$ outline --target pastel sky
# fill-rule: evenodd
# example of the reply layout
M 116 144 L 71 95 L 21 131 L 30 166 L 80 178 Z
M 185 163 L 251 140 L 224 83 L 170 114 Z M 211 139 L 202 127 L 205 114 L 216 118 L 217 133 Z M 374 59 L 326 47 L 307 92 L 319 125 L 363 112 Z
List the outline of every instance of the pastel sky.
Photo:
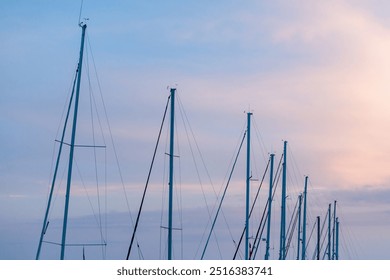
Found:
M 387 259 L 390 248 L 390 109 L 390 37 L 389 2 L 384 0 L 274 1 L 97 1 L 84 0 L 81 18 L 89 18 L 87 32 L 93 55 L 89 54 L 89 68 L 83 68 L 93 76 L 95 63 L 124 182 L 125 194 L 115 166 L 115 157 L 109 158 L 114 164 L 108 168 L 108 211 L 114 244 L 107 257 L 119 260 L 125 256 L 132 226 L 125 211 L 130 210 L 134 218 L 138 207 L 170 87 L 176 87 L 207 169 L 201 171 L 204 191 L 200 190 L 197 178 L 183 167 L 192 160 L 185 157 L 187 139 L 182 131 L 180 150 L 182 171 L 183 217 L 188 232 L 186 258 L 193 258 L 208 218 L 199 223 L 205 213 L 204 199 L 212 210 L 216 197 L 209 185 L 208 171 L 215 191 L 219 193 L 245 124 L 247 110 L 252 111 L 258 133 L 254 174 L 260 177 L 264 171 L 268 153 L 275 153 L 278 160 L 281 154 L 284 140 L 288 140 L 290 165 L 289 203 L 293 209 L 298 193 L 303 190 L 304 175 L 310 176 L 311 214 L 310 231 L 316 215 L 325 216 L 329 202 L 338 201 L 343 243 L 341 259 Z M 78 59 L 81 30 L 78 25 L 81 1 L 7 1 L 0 2 L 0 148 L 0 259 L 34 259 L 46 204 L 56 139 Z M 141 230 L 140 243 L 148 244 L 148 238 L 159 241 L 162 181 L 164 170 L 164 142 L 159 154 L 159 165 L 153 178 Z M 225 210 L 225 217 L 233 217 L 231 227 L 236 239 L 243 225 L 243 214 L 245 161 L 242 156 Z M 230 258 L 233 247 L 222 224 L 217 234 L 222 247 L 221 258 Z M 86 194 L 76 187 L 74 205 L 78 212 L 75 224 L 84 222 L 88 207 L 76 206 Z M 144 244 L 145 258 L 159 258 L 158 252 Z M 90 141 L 87 127 L 80 123 L 80 141 Z M 266 190 L 262 190 L 260 204 L 265 202 Z M 82 89 L 88 89 L 85 73 Z M 95 87 L 94 94 L 100 99 L 99 89 Z M 59 211 L 52 219 L 60 221 Z

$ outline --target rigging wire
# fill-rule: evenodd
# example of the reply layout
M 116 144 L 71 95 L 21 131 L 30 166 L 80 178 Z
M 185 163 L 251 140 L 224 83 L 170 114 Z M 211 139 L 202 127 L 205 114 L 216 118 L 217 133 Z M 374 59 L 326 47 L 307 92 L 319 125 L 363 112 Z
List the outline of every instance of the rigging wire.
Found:
M 267 221 L 268 221 L 268 215 L 265 215 L 266 212 L 269 206 L 268 198 L 267 200 L 266 205 L 265 205 L 261 219 L 260 223 L 258 227 L 254 241 L 253 247 L 254 253 L 252 251 L 251 253 L 254 257 L 251 259 L 255 259 L 259 248 L 260 246 L 261 237 L 263 236 L 263 232 Z M 279 181 L 282 173 L 282 169 L 281 169 L 283 158 L 283 154 L 280 158 L 277 169 L 276 168 L 275 178 L 276 178 L 274 182 L 273 183 L 273 191 L 271 199 L 274 200 L 274 198 Z M 264 224 L 263 222 L 264 219 Z M 256 243 L 257 240 L 257 245 Z
M 255 134 L 257 138 L 259 143 L 261 143 L 261 145 L 260 145 L 262 149 L 261 149 L 264 161 L 267 161 L 267 151 L 266 146 L 262 137 L 259 131 L 260 131 L 257 124 L 256 119 L 257 118 L 253 118 L 253 125 L 255 129 Z
M 100 223 L 98 215 L 97 215 L 91 199 L 91 197 L 86 186 L 84 178 L 83 178 L 81 170 L 77 160 L 75 156 L 74 161 L 75 165 L 82 185 L 87 197 L 92 213 L 93 217 L 95 218 L 95 222 L 99 225 L 100 234 L 102 239 L 102 243 L 105 244 L 106 244 L 105 240 L 104 240 Z
M 320 237 L 323 236 L 322 239 L 320 246 L 321 249 L 324 248 L 324 245 L 327 239 L 328 227 L 325 227 L 325 225 L 328 220 L 327 221 L 328 215 L 328 211 L 326 211 L 326 214 L 324 219 L 323 220 L 322 227 L 320 233 Z M 325 248 L 324 253 L 324 257 L 323 257 L 324 259 L 326 254 L 327 254 L 326 250 L 328 246 L 328 244 Z M 325 228 L 325 232 L 323 235 L 324 230 Z M 321 241 L 321 238 L 320 239 Z
M 279 208 L 280 206 L 279 200 L 275 199 L 276 191 L 279 185 L 280 180 L 281 182 L 282 173 L 283 153 L 282 153 L 274 176 L 273 187 L 272 201 L 274 201 L 271 206 L 271 207 L 278 208 L 276 207 L 275 206 L 275 202 Z M 259 248 L 261 240 L 262 232 L 261 233 L 260 238 L 257 239 L 258 244 L 256 247 L 255 253 L 254 254 L 253 259 L 255 259 Z M 275 239 L 272 239 L 272 247 L 273 255 L 275 254 Z M 272 232 L 276 232 L 276 223 L 272 223 Z M 268 213 L 265 222 L 268 220 Z M 267 201 L 268 203 L 268 198 Z
M 263 176 L 258 188 L 255 199 L 251 207 L 249 214 L 249 218 L 250 218 L 254 209 L 260 191 L 266 175 L 267 171 L 268 170 L 270 161 L 268 161 L 266 168 L 263 174 Z M 246 225 L 245 225 L 239 241 L 238 246 L 235 253 L 233 257 L 233 261 L 236 257 L 236 255 L 242 241 L 246 230 Z
M 163 162 L 162 183 L 161 203 L 160 220 L 160 239 L 159 254 L 159 258 L 162 259 L 162 244 L 166 245 L 165 246 L 164 250 L 164 254 L 168 253 L 167 252 L 167 244 L 165 241 L 163 244 L 162 240 L 163 236 L 162 235 L 164 228 L 163 223 L 165 208 L 164 208 L 167 203 L 165 202 L 165 198 L 167 198 L 163 195 L 166 193 L 166 183 L 165 185 L 166 179 L 167 161 L 168 161 L 167 157 L 165 157 Z M 166 156 L 168 153 L 168 146 L 169 140 L 168 142 L 169 136 L 169 126 L 166 131 L 165 140 L 165 146 L 164 150 Z M 170 125 L 169 122 L 168 125 Z
M 39 259 L 42 243 L 49 224 L 49 218 L 51 214 L 50 210 L 52 197 L 54 190 L 58 170 L 60 162 L 62 149 L 63 147 L 63 142 L 65 137 L 67 124 L 70 113 L 73 98 L 75 90 L 76 81 L 78 74 L 78 67 L 77 67 L 71 93 L 69 98 L 70 100 L 68 106 L 66 117 L 62 132 L 60 144 L 56 161 L 55 170 L 51 170 L 52 176 L 50 192 L 48 194 L 47 205 L 45 213 L 45 218 L 44 218 L 42 230 L 38 247 L 36 255 L 36 259 Z M 63 118 L 66 106 L 65 105 L 62 117 Z M 55 201 L 58 193 L 58 188 L 55 197 Z M 58 135 L 60 126 L 58 127 L 57 134 Z M 53 168 L 53 160 L 52 165 L 51 169 Z M 54 150 L 53 148 L 53 154 Z M 53 155 L 54 160 L 54 154 Z
M 130 206 L 128 196 L 126 191 L 122 172 L 118 154 L 117 150 L 113 136 L 111 125 L 109 120 L 106 105 L 103 97 L 103 93 L 100 81 L 98 74 L 96 65 L 94 57 L 92 50 L 92 48 L 90 47 L 91 58 L 96 79 L 99 95 L 101 102 L 104 114 L 105 122 L 106 122 L 109 136 L 109 138 L 113 151 L 116 165 L 120 180 L 122 189 L 124 196 L 128 214 L 130 218 L 131 223 L 134 225 L 134 221 L 130 210 Z M 88 40 L 87 41 L 89 45 L 90 46 L 90 40 L 87 32 L 87 36 Z
M 288 165 L 292 167 L 293 175 L 295 180 L 295 184 L 293 185 L 299 186 L 300 184 L 300 180 L 297 178 L 303 178 L 302 172 L 301 172 L 298 164 L 297 163 L 295 155 L 293 149 L 292 145 L 290 145 L 289 148 L 289 156 L 291 159 L 292 164 Z
M 179 186 L 175 188 L 174 187 L 178 216 L 179 222 L 179 226 L 176 230 L 180 231 L 180 240 L 181 248 L 180 252 L 181 254 L 181 258 L 183 258 L 183 221 L 182 216 L 183 218 L 182 207 L 182 193 L 181 195 L 182 189 L 182 178 L 181 173 L 182 175 L 181 166 L 181 156 L 180 139 L 178 131 L 178 126 L 176 120 L 177 113 L 176 115 L 175 113 L 175 133 L 177 136 L 175 139 L 176 147 L 178 155 L 177 154 L 178 162 L 178 172 L 174 172 L 174 186 Z M 174 259 L 176 259 L 175 254 L 174 248 L 173 247 L 172 249 L 172 254 Z M 177 92 L 176 99 L 179 94 Z M 178 184 L 176 180 L 178 176 Z M 173 244 L 172 242 L 172 248 Z
M 250 216 L 251 216 L 252 211 L 254 208 L 255 204 L 258 199 L 259 194 L 262 186 L 270 164 L 270 160 L 269 160 L 265 169 L 261 182 L 259 186 L 256 194 L 254 200 L 251 211 Z M 256 234 L 256 238 L 255 236 L 253 247 L 252 245 L 252 250 L 250 250 L 250 255 L 252 255 L 255 245 L 256 240 L 258 237 L 261 225 L 263 224 L 264 217 L 265 217 L 266 210 L 268 203 L 268 199 L 266 205 L 264 208 L 263 214 L 257 231 Z M 259 241 L 261 238 L 261 237 L 265 224 L 265 220 L 264 222 L 263 229 L 262 228 Z M 249 258 L 250 260 L 250 257 Z
M 343 250 L 348 258 L 351 259 L 355 259 L 357 258 L 353 258 L 348 246 L 346 246 L 342 245 Z M 344 231 L 339 229 L 340 234 L 341 232 L 341 238 L 342 240 L 341 244 L 347 244 L 346 237 L 344 235 Z M 338 255 L 338 259 L 340 259 L 339 257 Z M 341 229 L 343 228 L 342 226 Z
M 312 228 L 311 232 L 308 239 L 306 243 L 306 248 L 308 248 L 308 244 L 309 245 L 313 234 L 317 223 L 317 221 L 315 221 Z M 307 252 L 307 250 L 305 251 Z M 305 254 L 307 255 L 307 253 Z M 313 258 L 314 260 L 314 257 Z
M 269 167 L 270 161 L 269 155 L 268 157 L 267 154 L 267 149 L 266 149 L 264 141 L 261 135 L 260 130 L 257 124 L 256 119 L 257 118 L 253 118 L 253 126 L 255 133 L 255 134 L 263 159 L 267 164 L 266 168 L 264 172 L 263 177 L 261 181 L 263 181 L 266 173 Z M 257 165 L 257 158 L 255 150 L 256 149 L 256 145 L 252 145 L 251 151 L 252 153 L 252 157 L 251 157 L 256 174 L 257 178 L 259 178 L 259 171 Z M 256 238 L 257 238 L 261 227 L 261 222 L 256 233 L 256 237 L 253 245 L 250 254 L 252 254 L 255 249 Z M 253 204 L 258 198 L 261 187 L 259 187 L 256 194 L 254 199 L 253 200 Z M 263 217 L 262 215 L 261 221 L 263 221 L 265 213 L 263 211 Z M 253 216 L 255 217 L 251 218 L 257 220 L 259 217 Z M 261 229 L 261 236 L 262 234 L 264 229 L 265 228 Z M 251 179 L 254 181 L 258 181 L 258 179 Z M 254 230 L 253 226 L 251 229 Z M 266 225 L 264 224 L 263 228 Z M 254 213 L 257 214 L 257 212 Z
M 218 194 L 215 193 L 216 197 L 215 205 L 213 205 L 212 214 L 217 206 L 223 202 L 220 201 L 219 204 L 218 203 L 220 196 L 223 201 L 224 194 L 221 195 L 222 192 L 225 193 L 226 186 L 229 184 L 232 174 L 232 169 L 234 168 L 239 152 L 240 151 L 244 141 L 246 132 L 245 131 L 245 124 L 241 130 L 240 136 L 237 141 L 235 151 L 232 156 L 228 166 L 234 166 L 228 169 L 224 177 L 223 182 L 220 189 Z M 234 246 L 235 248 L 237 244 L 235 241 L 232 233 L 223 210 L 221 207 L 218 207 L 217 213 L 221 212 L 224 221 Z M 198 246 L 196 253 L 196 256 L 200 248 L 200 247 L 205 236 L 208 225 L 212 222 L 209 220 L 203 232 L 202 236 L 201 241 Z M 216 233 L 213 234 L 215 238 L 217 247 L 220 253 L 219 245 L 218 241 L 216 237 Z M 205 247 L 207 247 L 208 242 L 207 240 L 204 249 L 205 252 Z M 204 252 L 200 258 L 203 259 Z M 229 176 L 228 182 L 225 183 L 228 177 Z M 220 257 L 222 258 L 221 252 Z M 225 185 L 225 188 L 222 187 Z
M 266 205 L 265 205 L 262 216 L 256 235 L 254 239 L 254 243 L 252 251 L 250 254 L 253 255 L 253 259 L 255 259 L 258 251 L 259 246 L 260 248 L 260 243 L 262 239 L 263 232 L 265 228 L 266 223 L 269 217 L 268 212 L 267 210 L 269 206 L 269 202 L 267 198 L 267 200 Z M 280 179 L 281 173 L 281 168 L 283 156 L 283 154 L 279 162 L 275 175 L 276 179 L 273 183 L 273 187 L 274 186 L 272 195 L 271 200 L 273 200 L 275 195 L 278 183 Z M 256 243 L 257 240 L 257 245 Z
M 327 226 L 326 228 L 323 239 L 321 243 L 321 248 L 324 248 L 323 257 L 321 258 L 324 260 L 328 254 L 328 249 L 330 248 L 331 244 L 331 243 L 328 242 L 325 247 L 324 246 L 325 242 L 326 242 L 329 230 L 329 229 Z M 327 210 L 327 214 L 324 220 L 325 221 L 327 219 L 328 215 L 328 211 Z M 322 230 L 321 233 L 322 235 Z M 331 254 L 331 251 L 330 252 Z
M 350 259 L 359 259 L 360 253 L 363 250 L 360 242 L 357 242 L 357 239 L 354 231 L 352 231 L 350 227 L 344 223 L 342 227 L 340 224 L 340 228 L 339 231 L 343 240 L 343 242 L 341 243 L 343 250 L 347 252 Z M 344 220 L 344 214 L 342 205 L 339 204 L 337 209 L 339 220 Z M 351 252 L 349 252 L 349 247 L 351 250 Z
M 288 182 L 289 190 L 289 194 L 287 198 L 291 203 L 286 203 L 287 213 L 291 216 L 286 236 L 288 236 L 287 241 L 289 243 L 288 247 L 290 247 L 292 238 L 293 238 L 295 231 L 296 224 L 298 220 L 298 216 L 296 212 L 298 204 L 298 197 L 301 192 L 300 183 L 298 178 L 302 178 L 300 170 L 295 158 L 292 146 L 290 144 L 288 151 L 288 157 L 290 158 L 290 162 L 288 165 L 287 173 L 289 184 Z M 297 197 L 297 201 L 295 204 L 294 208 L 291 208 L 294 197 Z M 285 252 L 287 258 L 288 249 Z
M 298 204 L 299 200 L 297 200 L 292 213 L 290 221 L 288 227 L 286 234 L 288 236 L 292 227 L 293 221 L 295 218 L 296 220 L 296 212 L 298 208 Z
M 60 120 L 58 124 L 57 130 L 55 135 L 56 135 L 55 139 L 59 138 L 60 131 L 62 126 L 62 128 L 67 125 L 67 120 L 69 116 L 75 89 L 76 82 L 77 80 L 78 71 L 77 62 L 75 67 L 74 72 L 75 73 L 74 78 L 72 76 L 68 90 L 68 95 L 66 99 L 66 102 L 64 102 L 63 108 Z M 55 159 L 57 141 L 53 142 L 52 156 L 49 179 L 52 178 L 53 178 L 53 172 Z M 49 197 L 50 187 L 47 190 L 47 198 Z M 61 134 L 63 134 L 63 138 L 65 138 L 65 136 L 66 130 Z M 48 183 L 49 187 L 51 184 L 51 179 L 50 179 Z M 66 114 L 66 121 L 63 122 L 65 114 Z M 65 125 L 60 125 L 63 124 Z
M 298 205 L 299 199 L 298 199 L 295 206 L 288 228 L 287 233 L 288 238 L 287 240 L 286 251 L 285 255 L 287 256 L 291 243 L 295 230 L 297 224 L 298 218 Z
M 211 220 L 211 215 L 210 208 L 207 202 L 206 193 L 205 193 L 199 169 L 197 162 L 195 158 L 194 150 L 191 143 L 188 130 L 190 132 L 193 140 L 194 140 L 197 151 L 199 155 L 204 168 L 207 175 L 214 194 L 216 194 L 214 186 L 212 182 L 211 177 L 205 163 L 203 156 L 201 152 L 195 136 L 187 116 L 186 112 L 179 96 L 177 94 L 178 105 L 181 116 L 184 128 L 188 143 L 192 158 L 195 169 L 200 186 L 204 202 L 205 203 L 208 216 L 208 224 Z M 218 242 L 217 240 L 217 248 L 221 256 L 221 253 Z
M 319 253 L 320 255 L 321 250 L 323 247 L 324 240 L 326 240 L 326 233 L 324 237 L 323 237 L 324 239 L 321 243 L 321 237 L 323 236 L 322 232 L 323 234 L 323 229 L 325 228 L 325 224 L 327 220 L 327 214 L 326 217 L 323 222 L 321 226 L 320 235 L 320 240 L 317 240 L 317 242 L 320 242 L 319 251 L 320 251 Z M 313 259 L 314 261 L 316 254 L 317 256 L 317 249 L 316 249 L 313 254 L 312 260 Z
M 206 173 L 208 179 L 214 193 L 215 194 L 217 193 L 216 192 L 208 169 L 205 163 L 204 157 L 202 152 L 201 151 L 197 141 L 193 130 L 188 118 L 188 116 L 185 110 L 179 94 L 177 96 L 180 112 L 181 113 L 184 126 L 188 141 L 189 144 L 191 144 L 189 140 L 187 125 L 188 125 L 189 131 L 191 134 L 192 138 L 194 141 L 195 146 L 198 153 L 204 169 Z M 190 145 L 192 155 L 194 154 L 193 152 L 192 145 Z M 198 167 L 197 169 L 196 167 L 197 171 L 198 173 Z
M 90 44 L 86 44 L 90 47 L 86 49 L 86 58 L 87 66 L 86 68 L 89 90 L 90 116 L 91 120 L 92 139 L 93 147 L 93 152 L 95 172 L 96 188 L 97 199 L 98 207 L 98 215 L 101 238 L 102 241 L 105 240 L 102 229 L 102 214 L 100 198 L 99 182 L 98 169 L 97 159 L 96 146 L 95 132 L 94 109 L 95 104 L 95 108 L 100 125 L 99 115 L 97 111 L 96 104 L 94 101 L 94 95 L 92 87 L 90 75 L 89 60 L 89 50 L 91 50 Z M 102 247 L 102 251 L 103 255 L 105 255 L 104 251 L 105 247 Z M 87 43 L 89 41 L 88 34 L 87 36 Z
M 125 186 L 123 177 L 122 172 L 120 166 L 118 154 L 113 136 L 110 122 L 109 121 L 107 110 L 104 100 L 101 87 L 100 80 L 97 73 L 96 66 L 93 54 L 91 51 L 91 56 L 95 72 L 98 87 L 104 113 L 105 119 L 107 123 L 107 127 L 109 132 L 111 145 L 112 145 L 115 158 L 121 183 L 125 198 L 128 212 L 129 215 L 132 223 L 133 223 L 133 221 L 130 209 L 129 202 L 126 190 L 125 191 Z
M 311 177 L 308 177 L 308 193 L 310 189 L 310 198 L 307 202 L 307 225 L 313 224 L 314 227 L 316 224 L 316 215 L 313 215 L 313 213 L 319 212 L 321 208 L 322 210 L 323 203 L 320 202 L 318 196 L 318 192 L 316 196 L 316 194 L 315 189 Z M 306 252 L 308 252 L 312 249 L 316 250 L 316 248 L 311 248 L 309 247 L 314 247 L 308 242 L 311 240 L 308 240 L 306 246 Z
M 139 259 L 144 260 L 144 257 L 139 245 L 138 241 L 137 243 L 137 247 L 138 251 L 137 250 L 139 258 Z
M 246 131 L 243 136 L 234 162 L 232 168 L 227 182 L 218 207 L 216 214 L 211 227 L 210 232 L 207 239 L 204 249 L 202 253 L 201 259 L 203 259 L 209 242 L 210 237 L 213 231 L 216 221 L 218 217 L 219 212 L 221 209 L 222 204 L 228 188 L 231 178 L 233 174 L 234 169 L 236 165 L 238 157 L 240 153 L 244 140 L 246 136 Z
M 163 127 L 167 111 L 170 98 L 170 96 L 169 95 L 167 102 L 164 112 L 162 121 L 158 135 L 157 140 L 153 154 L 151 163 L 147 177 L 147 178 L 140 205 L 139 208 L 135 224 L 128 251 L 126 258 L 126 260 L 128 260 L 130 256 L 132 247 L 137 229 L 138 227 L 139 221 L 143 206 L 146 195 L 146 194 L 150 179 L 153 168 L 154 163 L 157 151 L 160 140 Z M 137 242 L 137 247 L 139 247 L 139 245 Z
M 223 209 L 221 209 L 221 213 L 226 227 L 228 231 L 233 244 L 235 248 L 237 248 L 237 244 L 235 240 L 230 227 L 227 219 L 224 213 Z M 246 129 L 246 123 L 244 123 L 242 128 L 241 130 L 241 134 L 243 135 Z M 229 170 L 227 170 L 227 172 L 225 175 L 224 181 L 226 181 L 226 179 L 229 173 Z M 233 155 L 230 164 L 230 166 L 233 162 L 234 156 L 234 153 Z M 240 139 L 238 139 L 237 146 L 235 147 L 238 147 L 240 142 Z M 221 193 L 223 185 L 221 185 L 221 188 L 219 193 Z M 217 200 L 216 203 L 214 206 L 214 208 L 217 204 Z M 240 255 L 241 257 L 241 254 Z

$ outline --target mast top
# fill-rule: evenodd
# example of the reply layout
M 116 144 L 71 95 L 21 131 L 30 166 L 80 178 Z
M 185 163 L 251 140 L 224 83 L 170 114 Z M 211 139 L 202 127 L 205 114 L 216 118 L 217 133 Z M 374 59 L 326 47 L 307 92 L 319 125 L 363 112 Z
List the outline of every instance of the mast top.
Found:
M 83 17 L 84 21 L 80 21 L 79 24 L 80 27 L 85 28 L 86 28 L 87 24 L 86 23 L 87 20 L 88 22 L 89 18 L 84 18 Z

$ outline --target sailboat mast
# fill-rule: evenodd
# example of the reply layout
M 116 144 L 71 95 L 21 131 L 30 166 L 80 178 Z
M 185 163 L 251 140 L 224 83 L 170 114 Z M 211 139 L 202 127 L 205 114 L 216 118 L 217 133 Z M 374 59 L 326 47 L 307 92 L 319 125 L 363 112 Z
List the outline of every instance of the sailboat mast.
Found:
M 249 260 L 249 215 L 250 193 L 250 177 L 251 179 L 250 172 L 250 140 L 251 119 L 252 113 L 248 112 L 247 115 L 247 153 L 246 174 L 246 216 L 245 223 L 246 227 L 245 238 L 245 260 Z
M 68 214 L 70 191 L 72 174 L 73 160 L 75 142 L 77 122 L 78 108 L 80 88 L 81 80 L 82 66 L 84 45 L 85 33 L 87 25 L 81 23 L 79 27 L 82 27 L 82 35 L 81 40 L 80 53 L 78 67 L 78 72 L 76 90 L 73 121 L 72 130 L 70 149 L 69 157 L 68 170 L 67 183 L 65 199 L 64 215 L 63 224 L 62 236 L 61 247 L 61 255 L 60 257 L 62 261 L 64 259 L 66 243 L 66 237 Z
M 327 250 L 328 260 L 331 260 L 331 204 L 329 204 L 328 209 L 328 243 Z
M 301 221 L 302 203 L 302 194 L 300 194 L 298 199 L 299 203 L 298 210 L 298 224 L 297 241 L 297 260 L 299 260 L 300 256 L 300 251 L 301 245 L 300 247 L 301 241 Z
M 305 179 L 305 183 L 303 196 L 304 200 L 303 218 L 302 233 L 302 255 L 301 259 L 304 260 L 305 260 L 306 254 L 306 230 L 307 206 L 307 190 L 308 180 L 308 176 L 306 176 Z
M 268 213 L 267 228 L 266 247 L 265 260 L 268 260 L 269 258 L 270 240 L 271 222 L 272 196 L 273 180 L 273 176 L 274 156 L 276 155 L 272 154 L 270 156 L 270 176 L 269 187 L 268 206 Z
M 169 193 L 168 226 L 168 260 L 172 260 L 172 223 L 173 217 L 172 219 L 173 213 L 173 182 L 174 180 L 173 176 L 174 154 L 174 124 L 175 102 L 175 94 L 176 88 L 171 88 L 170 90 L 171 96 L 170 100 L 171 104 L 170 111 L 170 141 L 169 164 Z
M 339 220 L 337 216 L 336 221 L 336 243 L 335 241 L 336 245 L 335 256 L 335 260 L 339 260 Z
M 333 232 L 332 249 L 332 260 L 336 259 L 335 258 L 336 253 L 335 250 L 335 244 L 336 236 L 335 238 L 336 231 L 335 233 L 336 227 L 336 213 L 337 205 L 337 201 L 334 201 L 334 205 L 333 222 Z
M 287 167 L 287 141 L 284 141 L 283 163 L 282 186 L 282 194 L 281 213 L 281 217 L 280 238 L 280 248 L 279 259 L 284 261 L 285 257 L 285 247 L 286 239 L 285 241 L 286 233 L 286 228 L 285 230 L 286 222 L 286 189 Z
M 315 259 L 320 260 L 320 216 L 317 216 L 317 258 Z

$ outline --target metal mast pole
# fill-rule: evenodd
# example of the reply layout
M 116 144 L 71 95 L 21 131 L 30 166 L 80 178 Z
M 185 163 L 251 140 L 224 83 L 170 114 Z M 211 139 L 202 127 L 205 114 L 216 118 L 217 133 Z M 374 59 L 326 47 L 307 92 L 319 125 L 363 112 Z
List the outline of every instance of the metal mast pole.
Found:
M 282 188 L 282 193 L 281 214 L 281 218 L 280 239 L 280 250 L 279 257 L 280 261 L 285 259 L 285 238 L 286 232 L 285 234 L 286 214 L 286 187 L 287 161 L 287 141 L 284 141 L 284 150 L 283 155 L 284 159 L 283 163 L 283 167 Z
M 321 259 L 320 258 L 320 216 L 317 216 L 317 260 Z
M 336 247 L 335 256 L 335 260 L 338 260 L 339 258 L 339 221 L 337 216 L 336 221 Z
M 336 240 L 335 236 L 336 232 L 335 234 L 336 224 L 336 213 L 337 205 L 337 201 L 334 201 L 334 205 L 333 222 L 333 232 L 332 249 L 332 260 L 336 259 L 335 258 L 335 240 Z
M 69 157 L 68 170 L 67 183 L 65 199 L 64 215 L 62 236 L 61 249 L 61 255 L 60 257 L 62 261 L 64 259 L 66 242 L 66 238 L 67 224 L 69 203 L 71 182 L 72 174 L 73 160 L 75 141 L 77 122 L 78 108 L 80 88 L 81 80 L 82 66 L 84 45 L 85 33 L 87 25 L 80 23 L 80 27 L 82 27 L 82 35 L 81 40 L 80 53 L 78 67 L 78 71 L 76 91 L 73 122 L 71 140 Z
M 306 229 L 307 221 L 306 223 L 307 213 L 307 190 L 308 180 L 308 176 L 306 176 L 305 179 L 305 184 L 303 196 L 304 200 L 303 218 L 302 233 L 302 255 L 301 259 L 304 260 L 305 260 L 306 256 Z
M 270 240 L 271 222 L 272 196 L 273 180 L 273 176 L 274 156 L 276 155 L 272 154 L 270 156 L 270 176 L 269 187 L 268 206 L 268 215 L 267 228 L 266 247 L 265 260 L 268 260 L 269 258 Z
M 172 260 L 172 223 L 173 217 L 172 219 L 173 213 L 173 182 L 174 180 L 173 175 L 174 143 L 174 124 L 175 102 L 175 94 L 176 88 L 171 88 L 173 89 L 170 89 L 171 96 L 170 101 L 171 101 L 170 124 L 170 142 L 169 165 L 169 198 L 168 221 L 168 260 Z
M 300 257 L 300 253 L 301 235 L 301 218 L 302 198 L 302 194 L 300 194 L 298 200 L 299 198 L 298 215 L 298 225 L 297 242 L 297 259 L 298 261 Z
M 329 204 L 328 211 L 328 243 L 327 250 L 328 260 L 331 260 L 331 204 Z
M 249 215 L 250 193 L 250 177 L 251 179 L 250 172 L 250 137 L 251 119 L 252 113 L 248 112 L 247 115 L 247 153 L 246 174 L 246 214 L 245 223 L 246 227 L 245 238 L 245 260 L 249 260 Z

